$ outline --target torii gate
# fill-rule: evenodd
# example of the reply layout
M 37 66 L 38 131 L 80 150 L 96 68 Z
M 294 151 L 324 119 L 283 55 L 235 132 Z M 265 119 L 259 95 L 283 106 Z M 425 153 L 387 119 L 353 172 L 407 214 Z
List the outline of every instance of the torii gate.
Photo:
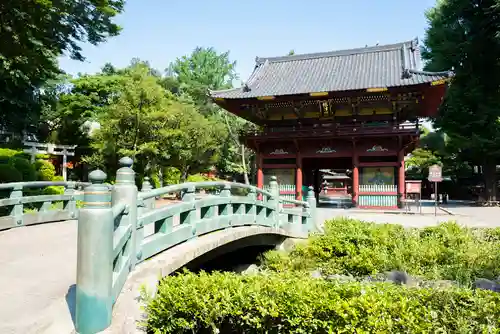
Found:
M 74 151 L 77 145 L 62 145 L 50 143 L 40 143 L 24 141 L 22 145 L 29 147 L 24 149 L 23 151 L 31 155 L 31 162 L 34 163 L 37 154 L 47 154 L 61 156 L 63 157 L 62 175 L 64 181 L 67 181 L 67 157 L 75 155 Z

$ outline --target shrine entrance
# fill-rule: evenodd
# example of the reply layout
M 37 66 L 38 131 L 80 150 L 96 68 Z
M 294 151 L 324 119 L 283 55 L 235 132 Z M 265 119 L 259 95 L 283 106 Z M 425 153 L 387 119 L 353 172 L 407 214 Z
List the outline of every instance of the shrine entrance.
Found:
M 242 136 L 247 146 L 256 152 L 257 187 L 262 188 L 269 182 L 265 179 L 273 175 L 278 179 L 280 195 L 293 199 L 303 200 L 311 184 L 318 193 L 322 181 L 319 171 L 323 169 L 337 172 L 329 176 L 327 195 L 336 194 L 345 190 L 352 198 L 353 205 L 362 208 L 397 209 L 404 197 L 404 157 L 417 147 L 420 134 L 419 119 L 435 115 L 446 91 L 449 72 L 421 72 L 417 65 L 420 61 L 419 47 L 416 39 L 401 43 L 314 54 L 257 58 L 255 69 L 247 83 L 240 88 L 210 92 L 214 102 L 226 110 L 259 126 L 257 131 L 252 130 Z M 350 73 L 350 85 L 330 74 L 330 68 L 325 73 L 325 63 L 334 63 L 337 68 Z M 352 63 L 361 61 L 368 65 L 363 71 L 352 71 Z
M 353 169 L 352 158 L 350 157 L 313 157 L 311 158 L 303 158 L 302 164 L 303 174 L 303 185 L 306 190 L 309 186 L 313 187 L 316 199 L 318 198 L 323 180 L 321 169 L 344 174 Z

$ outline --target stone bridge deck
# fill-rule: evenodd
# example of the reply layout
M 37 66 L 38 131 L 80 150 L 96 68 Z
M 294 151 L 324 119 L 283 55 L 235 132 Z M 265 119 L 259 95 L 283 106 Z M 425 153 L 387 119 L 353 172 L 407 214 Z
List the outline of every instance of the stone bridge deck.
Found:
M 72 326 L 72 319 L 69 311 L 74 304 L 74 286 L 76 278 L 76 257 L 77 221 L 66 221 L 66 222 L 47 224 L 13 229 L 0 232 L 0 334 L 17 334 L 44 333 L 65 334 Z M 500 226 L 500 208 L 477 208 L 464 207 L 452 209 L 458 216 L 440 215 L 436 217 L 429 215 L 388 215 L 321 208 L 317 210 L 318 221 L 322 221 L 338 216 L 344 216 L 381 223 L 398 223 L 408 226 L 419 227 L 431 225 L 444 221 L 455 220 L 464 225 L 485 227 Z M 116 333 L 122 333 L 122 331 L 112 331 Z

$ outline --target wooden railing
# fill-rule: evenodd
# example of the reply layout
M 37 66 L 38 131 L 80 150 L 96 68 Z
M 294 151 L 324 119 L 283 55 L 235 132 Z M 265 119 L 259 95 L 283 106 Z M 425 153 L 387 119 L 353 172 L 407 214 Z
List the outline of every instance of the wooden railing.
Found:
M 244 136 L 249 137 L 264 137 L 268 138 L 288 136 L 301 137 L 329 137 L 333 136 L 362 135 L 393 134 L 403 134 L 407 133 L 412 134 L 418 134 L 419 128 L 418 122 L 408 122 L 397 124 L 389 123 L 363 123 L 359 122 L 346 124 L 338 123 L 328 123 L 315 126 L 309 126 L 271 127 L 267 127 L 260 131 L 249 132 Z
M 77 201 L 83 200 L 83 193 L 78 190 L 89 183 L 71 182 L 16 182 L 0 184 L 0 193 L 3 193 L 4 198 L 0 199 L 0 230 L 36 224 L 69 220 L 78 218 Z M 50 194 L 39 194 L 43 189 L 49 187 L 63 187 L 65 193 L 56 195 Z
M 399 197 L 396 185 L 359 185 L 358 207 L 363 208 L 377 208 L 381 209 L 385 208 L 390 209 L 394 209 L 398 208 L 398 201 Z
M 120 163 L 121 167 L 117 172 L 116 182 L 111 191 L 103 182 L 107 178 L 104 172 L 97 170 L 90 173 L 89 178 L 92 184 L 85 188 L 84 199 L 85 206 L 80 210 L 78 222 L 78 256 L 75 323 L 77 331 L 81 333 L 95 333 L 104 329 L 110 325 L 112 308 L 118 297 L 128 276 L 137 264 L 167 249 L 174 247 L 178 244 L 214 231 L 248 225 L 262 226 L 271 228 L 278 234 L 284 231 L 298 237 L 307 237 L 308 232 L 315 229 L 315 215 L 316 201 L 311 188 L 306 202 L 280 198 L 276 178 L 272 177 L 268 191 L 248 185 L 228 182 L 211 182 L 187 183 L 155 189 L 146 181 L 139 193 L 135 184 L 131 158 L 121 158 Z M 181 193 L 181 200 L 164 206 L 157 207 L 155 198 L 172 193 Z M 219 190 L 210 195 L 196 196 L 199 189 Z M 290 202 L 296 208 L 286 209 L 282 206 Z

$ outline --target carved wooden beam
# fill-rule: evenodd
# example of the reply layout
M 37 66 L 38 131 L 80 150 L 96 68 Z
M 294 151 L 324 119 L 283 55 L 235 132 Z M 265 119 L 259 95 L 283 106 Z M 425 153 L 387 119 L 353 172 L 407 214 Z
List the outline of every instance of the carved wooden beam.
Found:
M 292 105 L 293 112 L 294 112 L 296 116 L 300 119 L 301 118 L 305 118 L 303 117 L 304 115 L 303 111 L 304 109 L 304 105 L 300 102 L 293 102 Z
M 349 98 L 349 102 L 351 109 L 352 114 L 353 116 L 357 116 L 358 112 L 358 107 L 359 103 L 357 99 L 358 98 Z
M 263 120 L 266 120 L 267 118 L 268 113 L 267 110 L 267 106 L 260 106 L 254 105 L 253 107 L 253 111 L 257 117 Z

